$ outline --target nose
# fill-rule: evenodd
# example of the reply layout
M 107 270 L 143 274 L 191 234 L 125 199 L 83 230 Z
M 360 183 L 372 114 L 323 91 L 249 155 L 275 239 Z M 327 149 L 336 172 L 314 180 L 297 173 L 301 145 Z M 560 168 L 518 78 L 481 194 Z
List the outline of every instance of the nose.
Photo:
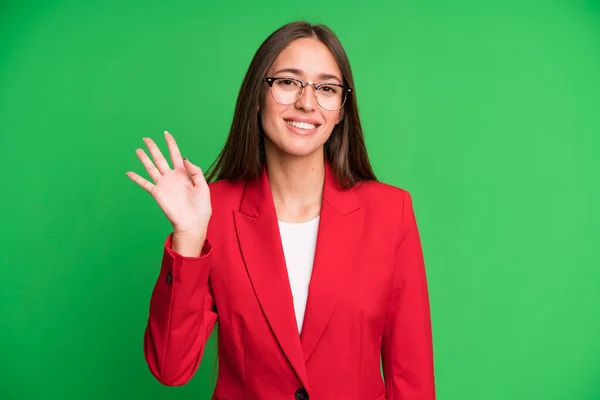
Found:
M 301 96 L 299 98 L 295 105 L 296 107 L 304 110 L 305 111 L 311 111 L 315 110 L 317 105 L 316 96 L 316 91 L 312 85 L 305 86 Z

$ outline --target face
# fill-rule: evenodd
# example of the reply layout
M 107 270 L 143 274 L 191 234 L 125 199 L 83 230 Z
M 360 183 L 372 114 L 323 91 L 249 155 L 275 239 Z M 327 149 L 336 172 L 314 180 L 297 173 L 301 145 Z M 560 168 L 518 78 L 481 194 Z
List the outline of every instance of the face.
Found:
M 267 83 L 263 83 L 260 99 L 260 115 L 262 126 L 266 136 L 265 143 L 267 152 L 274 151 L 289 155 L 306 156 L 321 152 L 325 143 L 331 134 L 333 129 L 343 118 L 343 109 L 331 111 L 323 109 L 317 102 L 315 89 L 312 85 L 306 86 L 301 96 L 295 103 L 286 105 L 276 102 Z M 287 77 L 298 78 L 306 82 L 323 82 L 343 84 L 342 75 L 333 55 L 323 43 L 313 38 L 302 38 L 294 41 L 282 51 L 267 72 L 267 77 Z

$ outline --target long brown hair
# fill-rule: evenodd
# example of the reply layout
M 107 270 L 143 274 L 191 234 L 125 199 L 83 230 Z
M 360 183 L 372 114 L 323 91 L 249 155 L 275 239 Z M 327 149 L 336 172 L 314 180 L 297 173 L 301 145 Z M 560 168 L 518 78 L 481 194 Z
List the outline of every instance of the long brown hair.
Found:
M 239 91 L 232 123 L 226 143 L 217 158 L 209 168 L 205 178 L 209 182 L 222 179 L 235 180 L 251 180 L 257 178 L 261 172 L 265 161 L 264 136 L 257 111 L 259 105 L 261 86 L 266 73 L 281 51 L 293 41 L 300 38 L 316 38 L 326 45 L 333 55 L 340 69 L 345 84 L 354 89 L 346 100 L 343 120 L 333 130 L 324 147 L 325 158 L 330 164 L 338 181 L 342 187 L 347 188 L 362 180 L 377 180 L 370 164 L 367 153 L 358 111 L 354 83 L 350 64 L 342 44 L 330 28 L 322 24 L 313 24 L 303 21 L 297 21 L 282 26 L 272 33 L 260 46 L 253 57 Z

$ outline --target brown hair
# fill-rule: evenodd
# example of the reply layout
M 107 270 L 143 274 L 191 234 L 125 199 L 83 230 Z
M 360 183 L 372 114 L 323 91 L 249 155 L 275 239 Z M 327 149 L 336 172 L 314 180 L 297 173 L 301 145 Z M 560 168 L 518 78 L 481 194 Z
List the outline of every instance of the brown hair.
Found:
M 332 53 L 340 69 L 345 84 L 354 89 L 348 97 L 344 106 L 344 118 L 333 130 L 324 147 L 326 161 L 329 162 L 340 185 L 345 188 L 351 187 L 360 180 L 377 180 L 368 159 L 355 96 L 354 83 L 350 64 L 342 45 L 337 37 L 326 25 L 298 21 L 284 25 L 272 33 L 261 45 L 256 52 L 249 66 L 238 95 L 233 120 L 226 143 L 217 158 L 209 168 L 210 172 L 206 176 L 207 183 L 219 179 L 238 180 L 251 180 L 257 178 L 261 172 L 265 161 L 264 136 L 257 111 L 260 99 L 261 86 L 266 73 L 281 51 L 296 39 L 313 37 L 325 44 Z

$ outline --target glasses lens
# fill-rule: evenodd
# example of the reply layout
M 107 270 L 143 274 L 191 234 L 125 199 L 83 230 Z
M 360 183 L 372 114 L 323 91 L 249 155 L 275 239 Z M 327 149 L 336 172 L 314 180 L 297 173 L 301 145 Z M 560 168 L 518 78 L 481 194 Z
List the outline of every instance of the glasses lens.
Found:
M 274 81 L 271 88 L 272 95 L 275 101 L 281 104 L 291 104 L 295 103 L 298 99 L 299 94 L 302 88 L 300 82 L 291 79 L 281 78 Z
M 325 84 L 320 86 L 316 93 L 318 104 L 323 108 L 327 110 L 337 110 L 341 108 L 345 100 L 345 91 L 342 87 L 335 85 L 329 85 Z

